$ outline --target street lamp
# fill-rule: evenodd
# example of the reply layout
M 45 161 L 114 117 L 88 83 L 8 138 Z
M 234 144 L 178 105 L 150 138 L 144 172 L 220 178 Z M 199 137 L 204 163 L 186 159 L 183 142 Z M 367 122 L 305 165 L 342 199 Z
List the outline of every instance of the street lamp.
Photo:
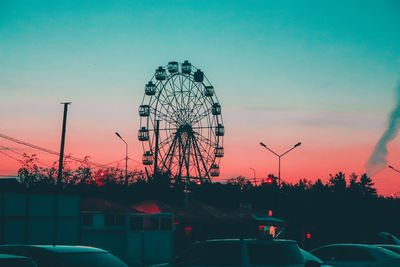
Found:
M 388 165 L 388 167 L 399 173 L 400 173 L 400 171 L 393 167 L 394 166 Z
M 266 146 L 264 143 L 260 142 L 261 147 L 262 146 L 271 152 L 276 156 L 278 157 L 279 161 L 279 169 L 278 173 L 279 189 L 281 185 L 280 171 L 281 159 L 282 155 L 283 156 L 295 148 L 301 145 L 301 142 L 299 142 L 296 144 L 291 148 L 282 154 L 280 154 L 280 155 L 275 152 Z
M 125 169 L 125 182 L 127 186 L 128 184 L 128 173 L 127 169 L 128 163 L 128 145 L 127 143 L 121 136 L 118 132 L 115 132 L 115 133 L 117 136 L 118 137 L 125 143 L 126 147 L 126 155 L 125 162 L 126 160 Z
M 253 172 L 254 176 L 254 186 L 256 186 L 257 181 L 255 169 L 250 167 L 250 168 Z

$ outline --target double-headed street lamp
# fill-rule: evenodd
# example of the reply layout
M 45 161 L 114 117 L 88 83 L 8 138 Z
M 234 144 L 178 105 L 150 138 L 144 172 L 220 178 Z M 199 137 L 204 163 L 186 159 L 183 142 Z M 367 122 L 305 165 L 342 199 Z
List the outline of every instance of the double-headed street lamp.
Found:
M 121 135 L 117 132 L 114 133 L 125 143 L 126 147 L 126 155 L 125 162 L 126 160 L 125 169 L 125 182 L 127 186 L 128 184 L 128 173 L 127 169 L 128 163 L 128 146 L 127 142 L 121 137 Z
M 271 152 L 276 156 L 278 157 L 279 161 L 279 170 L 278 175 L 279 185 L 279 189 L 281 185 L 280 170 L 281 163 L 281 157 L 283 156 L 295 148 L 301 145 L 301 142 L 299 142 L 296 144 L 291 148 L 282 154 L 280 154 L 280 155 L 275 152 L 266 146 L 264 143 L 260 142 L 261 147 L 262 146 Z

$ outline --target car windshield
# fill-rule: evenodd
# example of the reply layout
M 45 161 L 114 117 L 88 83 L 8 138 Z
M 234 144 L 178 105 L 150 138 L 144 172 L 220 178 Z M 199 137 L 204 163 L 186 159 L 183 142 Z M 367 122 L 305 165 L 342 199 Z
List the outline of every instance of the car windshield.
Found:
M 299 264 L 304 263 L 304 259 L 296 243 L 273 243 L 269 244 L 257 243 L 247 244 L 248 253 L 251 264 L 260 265 L 276 265 L 295 264 Z
M 58 260 L 63 267 L 71 266 L 76 267 L 85 267 L 89 266 L 94 267 L 106 267 L 110 266 L 121 267 L 128 267 L 125 263 L 115 256 L 110 253 L 104 252 L 92 252 L 88 253 L 65 253 L 59 254 Z
M 381 246 L 382 248 L 387 249 L 396 253 L 400 255 L 400 246 Z
M 375 250 L 382 255 L 385 255 L 387 257 L 394 258 L 399 260 L 400 259 L 400 255 L 395 252 L 392 251 L 387 249 L 388 248 L 376 247 Z
M 303 250 L 301 250 L 301 252 L 304 258 L 305 262 L 310 261 L 315 261 L 319 263 L 323 263 L 320 259 L 315 256 L 307 251 Z

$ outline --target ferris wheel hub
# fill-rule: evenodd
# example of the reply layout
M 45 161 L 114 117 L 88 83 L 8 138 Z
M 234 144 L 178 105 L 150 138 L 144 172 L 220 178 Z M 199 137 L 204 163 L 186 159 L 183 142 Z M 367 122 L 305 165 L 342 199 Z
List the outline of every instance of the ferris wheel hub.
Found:
M 193 133 L 193 127 L 191 125 L 187 124 L 186 124 L 184 125 L 183 125 L 178 128 L 178 132 L 181 133 Z

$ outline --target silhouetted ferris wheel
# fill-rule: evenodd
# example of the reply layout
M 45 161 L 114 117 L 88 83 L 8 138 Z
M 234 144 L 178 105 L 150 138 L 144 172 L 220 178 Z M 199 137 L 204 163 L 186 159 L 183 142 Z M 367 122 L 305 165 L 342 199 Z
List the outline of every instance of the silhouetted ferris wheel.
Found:
M 153 172 L 169 173 L 172 177 L 185 179 L 189 181 L 195 179 L 199 182 L 210 181 L 210 177 L 220 176 L 219 161 L 224 154 L 223 143 L 224 129 L 221 111 L 221 106 L 215 94 L 214 88 L 201 70 L 196 68 L 187 61 L 180 64 L 176 62 L 169 62 L 167 66 L 157 68 L 153 77 L 145 86 L 145 93 L 139 109 L 140 121 L 140 128 L 138 132 L 138 138 L 142 143 L 144 152 L 143 159 L 143 165 L 153 165 Z

